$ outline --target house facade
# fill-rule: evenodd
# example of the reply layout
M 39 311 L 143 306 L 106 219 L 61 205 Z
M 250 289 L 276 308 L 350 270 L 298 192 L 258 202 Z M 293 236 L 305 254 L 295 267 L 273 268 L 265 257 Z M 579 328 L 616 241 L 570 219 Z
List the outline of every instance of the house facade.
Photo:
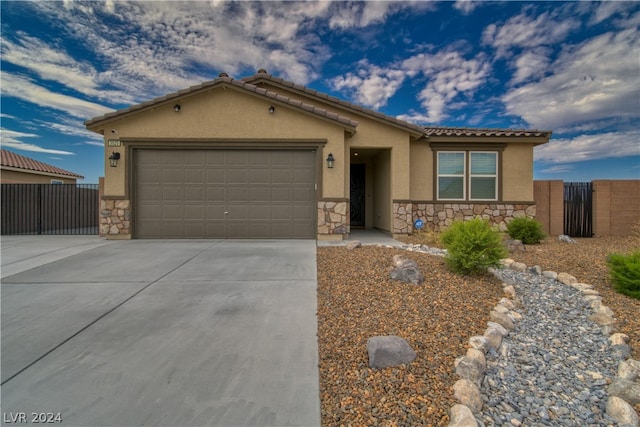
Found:
M 255 75 L 236 80 L 223 73 L 214 80 L 86 121 L 86 127 L 105 136 L 105 180 L 101 214 L 101 233 L 108 238 L 290 238 L 344 239 L 353 228 L 377 228 L 395 235 L 412 233 L 417 219 L 428 229 L 440 229 L 455 220 L 481 216 L 503 228 L 512 216 L 536 216 L 533 195 L 533 146 L 549 142 L 551 131 L 421 127 L 287 81 L 259 70 Z
M 0 149 L 0 183 L 44 184 L 76 184 L 77 179 L 83 179 L 83 176 L 46 163 L 41 162 L 5 149 Z

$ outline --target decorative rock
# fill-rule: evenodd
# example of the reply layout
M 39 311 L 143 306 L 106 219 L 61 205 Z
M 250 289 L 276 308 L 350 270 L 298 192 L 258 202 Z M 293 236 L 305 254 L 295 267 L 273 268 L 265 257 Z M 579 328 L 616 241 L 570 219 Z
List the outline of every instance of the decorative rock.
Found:
M 488 339 L 486 337 L 482 336 L 472 336 L 469 340 L 469 344 L 472 348 L 477 349 L 485 352 L 489 345 L 488 343 Z
M 482 366 L 486 368 L 486 360 L 484 352 L 480 350 L 472 348 L 468 348 L 470 349 L 467 349 L 466 357 L 477 362 L 480 366 Z
M 538 276 L 542 275 L 542 270 L 540 266 L 536 265 L 534 266 L 529 268 L 528 270 L 530 274 L 538 275 Z
M 497 323 L 489 321 L 487 324 L 488 328 L 490 328 L 498 330 L 503 337 L 508 335 L 509 333 L 509 331 L 501 325 Z
M 608 415 L 616 420 L 620 426 L 629 426 L 638 427 L 639 419 L 637 414 L 633 407 L 626 401 L 616 396 L 610 396 L 607 401 L 606 407 L 607 415 Z
M 389 336 L 375 336 L 368 339 L 367 343 L 367 347 L 369 358 L 369 366 L 374 369 L 382 369 L 387 367 L 410 363 L 416 358 L 416 353 L 405 340 L 397 336 L 391 335 Z
M 602 305 L 600 305 L 596 310 L 596 314 L 600 314 L 608 316 L 613 317 L 614 313 L 613 312 L 609 307 Z
M 514 330 L 515 326 L 512 319 L 510 318 L 508 314 L 496 312 L 495 310 L 492 310 L 490 314 L 491 321 L 495 322 L 501 325 L 508 330 Z
M 510 310 L 514 310 L 515 308 L 514 304 L 513 303 L 510 299 L 506 298 L 501 298 L 501 300 L 497 303 L 505 307 Z
M 478 413 L 482 410 L 483 402 L 479 387 L 471 381 L 467 379 L 461 379 L 456 382 L 453 387 L 454 391 L 454 396 L 461 404 L 466 406 L 474 413 Z
M 592 289 L 584 289 L 586 290 L 582 290 L 582 294 L 586 296 L 598 296 L 601 294 L 597 291 Z
M 515 253 L 526 252 L 526 249 L 523 244 L 521 240 L 513 239 L 508 239 L 504 241 L 504 244 L 509 253 Z
M 509 258 L 505 258 L 500 261 L 502 265 L 506 268 L 509 268 L 513 262 L 515 262 L 514 260 Z
M 640 376 L 640 362 L 633 359 L 628 359 L 628 360 L 620 362 L 618 369 L 617 376 L 623 379 L 630 381 L 636 381 Z
M 450 420 L 449 427 L 477 427 L 478 424 L 471 410 L 467 406 L 460 404 L 456 404 L 451 407 L 450 413 Z
M 613 345 L 621 345 L 626 344 L 629 340 L 629 336 L 623 333 L 615 333 L 609 337 L 609 342 Z
M 500 347 L 504 335 L 497 329 L 492 327 L 490 327 L 485 330 L 484 335 L 487 338 L 488 344 L 491 347 L 497 349 Z M 497 325 L 504 330 L 506 330 L 502 325 L 496 324 Z M 489 323 L 494 323 L 493 321 Z
M 518 262 L 515 262 L 511 264 L 510 269 L 520 272 L 524 272 L 528 269 L 527 268 L 526 264 Z
M 605 326 L 612 325 L 616 322 L 614 318 L 608 315 L 600 313 L 595 313 L 597 314 L 589 315 L 588 319 L 595 322 L 600 325 Z
M 347 242 L 346 249 L 349 250 L 353 250 L 362 246 L 362 244 L 360 241 L 356 240 L 352 241 L 351 240 L 348 244 Z
M 562 241 L 562 242 L 574 244 L 576 243 L 576 240 L 567 235 L 559 235 L 558 238 L 558 240 Z
M 589 284 L 583 283 L 574 283 L 570 285 L 572 286 L 572 287 L 581 291 L 584 291 L 593 289 L 593 286 Z
M 471 358 L 467 356 L 463 356 L 455 359 L 455 366 L 456 374 L 463 379 L 467 379 L 471 381 L 480 386 L 483 378 L 486 371 L 486 365 L 482 365 L 482 360 L 475 358 Z
M 515 298 L 516 296 L 515 288 L 511 285 L 508 285 L 504 287 L 503 290 L 504 293 L 512 298 Z
M 640 403 L 640 382 L 631 381 L 618 377 L 617 376 L 609 386 L 607 390 L 610 396 L 616 396 L 628 402 L 633 405 Z
M 610 347 L 611 353 L 619 359 L 624 360 L 628 358 L 631 354 L 631 349 L 629 345 L 623 344 L 621 345 L 613 345 Z
M 543 277 L 549 278 L 554 280 L 557 279 L 558 275 L 555 271 L 543 271 L 542 274 Z
M 405 258 L 404 259 L 396 258 L 398 256 L 394 256 L 394 262 L 396 266 L 390 273 L 390 277 L 395 280 L 398 280 L 407 283 L 412 283 L 418 285 L 424 283 L 424 277 L 417 264 L 415 261 Z
M 577 283 L 577 279 L 573 276 L 567 273 L 562 272 L 558 274 L 557 280 L 566 285 L 571 285 L 575 283 Z

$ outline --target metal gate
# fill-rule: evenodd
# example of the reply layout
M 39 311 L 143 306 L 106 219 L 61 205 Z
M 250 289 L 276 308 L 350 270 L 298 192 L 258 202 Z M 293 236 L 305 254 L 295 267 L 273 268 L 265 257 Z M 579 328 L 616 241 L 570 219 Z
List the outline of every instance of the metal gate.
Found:
M 568 182 L 564 184 L 564 234 L 574 237 L 593 237 L 593 187 L 591 182 L 585 183 Z
M 70 234 L 97 235 L 99 231 L 99 186 L 95 184 L 1 184 L 1 235 L 24 234 Z

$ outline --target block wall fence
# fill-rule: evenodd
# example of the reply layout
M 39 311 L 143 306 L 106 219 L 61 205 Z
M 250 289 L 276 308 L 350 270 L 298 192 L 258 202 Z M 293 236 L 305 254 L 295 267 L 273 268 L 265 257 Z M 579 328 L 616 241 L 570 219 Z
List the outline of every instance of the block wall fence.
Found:
M 640 180 L 593 180 L 593 234 L 598 237 L 611 236 L 627 236 L 631 234 L 631 227 L 640 222 Z M 564 234 L 564 182 L 560 180 L 535 180 L 534 185 L 534 198 L 536 205 L 536 218 L 542 225 L 545 232 L 550 235 L 557 235 Z

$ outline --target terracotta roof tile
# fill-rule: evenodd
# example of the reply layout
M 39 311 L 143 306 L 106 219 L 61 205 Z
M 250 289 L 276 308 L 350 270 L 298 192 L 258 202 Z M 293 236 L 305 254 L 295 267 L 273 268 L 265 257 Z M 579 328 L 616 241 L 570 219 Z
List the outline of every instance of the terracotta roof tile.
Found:
M 467 136 L 478 137 L 482 136 L 489 137 L 544 137 L 551 138 L 552 131 L 546 130 L 510 129 L 488 128 L 472 128 L 450 127 L 425 127 L 425 134 L 427 137 L 432 136 Z
M 0 151 L 0 163 L 2 167 L 7 167 L 48 174 L 62 175 L 70 177 L 83 179 L 83 176 L 33 159 L 20 155 L 14 152 L 2 149 Z

